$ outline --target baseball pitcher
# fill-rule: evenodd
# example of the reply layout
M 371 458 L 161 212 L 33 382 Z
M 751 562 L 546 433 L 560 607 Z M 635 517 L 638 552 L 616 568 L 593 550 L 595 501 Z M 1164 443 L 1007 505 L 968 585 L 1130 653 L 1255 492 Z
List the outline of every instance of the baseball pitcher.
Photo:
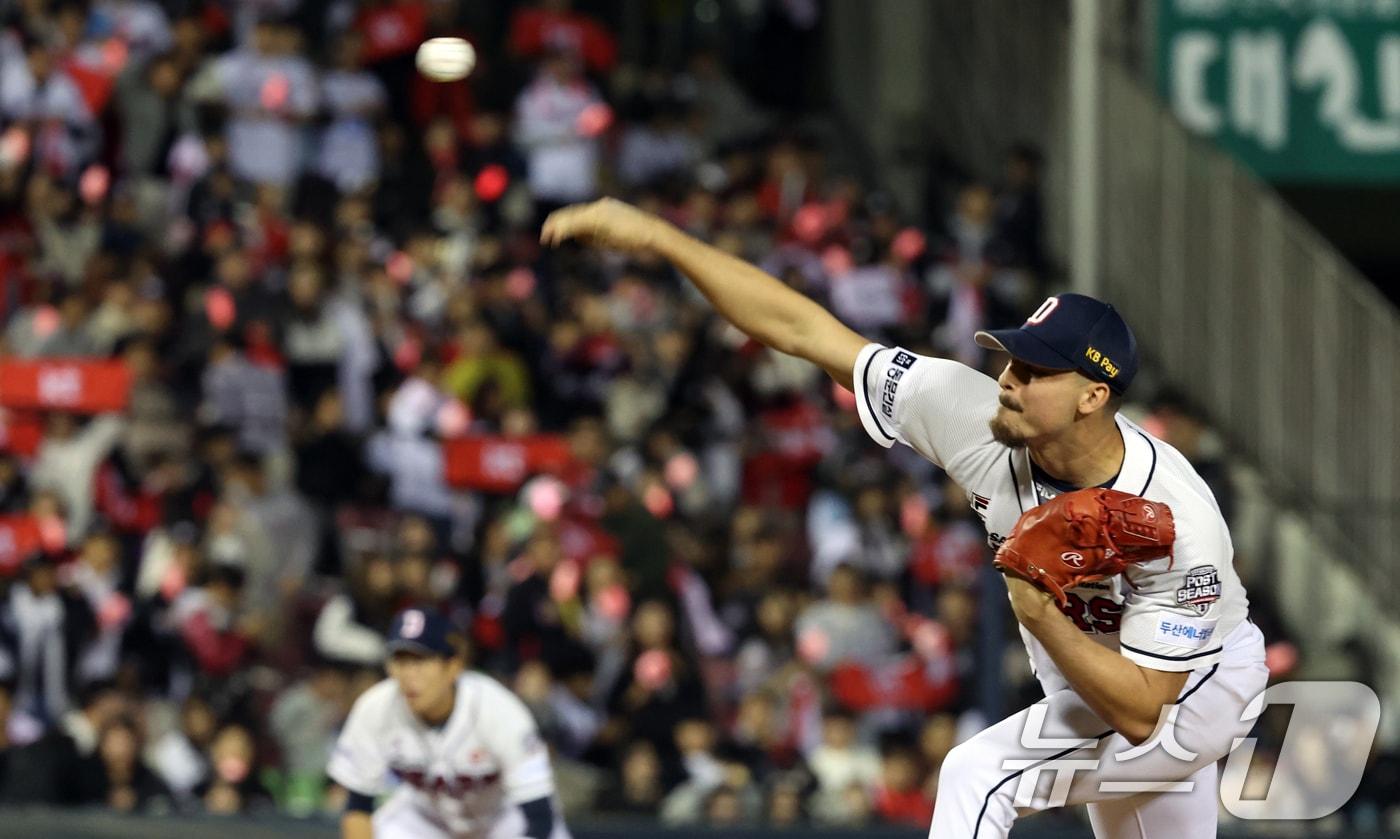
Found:
M 809 360 L 856 394 L 860 421 L 879 445 L 906 444 L 945 470 L 959 484 L 984 524 L 1045 699 L 984 731 L 951 751 L 941 769 L 931 839 L 1006 838 L 1019 814 L 1085 803 L 1098 839 L 1203 839 L 1216 833 L 1217 763 L 1250 728 L 1240 717 L 1267 682 L 1262 635 L 1247 617 L 1247 596 L 1233 568 L 1231 538 L 1212 494 L 1182 454 L 1116 413 L 1138 367 L 1136 342 L 1114 307 L 1084 295 L 1049 297 L 1019 328 L 978 333 L 979 344 L 1008 352 L 1010 360 L 996 381 L 962 364 L 868 342 L 808 298 L 745 262 L 688 236 L 671 225 L 626 204 L 609 199 L 561 209 L 546 219 L 540 238 L 549 246 L 572 240 L 627 252 L 659 254 L 677 267 L 733 325 L 768 347 Z

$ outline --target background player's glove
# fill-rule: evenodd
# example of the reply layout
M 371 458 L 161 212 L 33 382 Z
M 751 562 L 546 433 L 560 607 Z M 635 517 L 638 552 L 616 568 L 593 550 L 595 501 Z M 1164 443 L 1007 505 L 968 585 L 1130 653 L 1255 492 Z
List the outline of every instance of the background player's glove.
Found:
M 1062 494 L 1024 513 L 997 552 L 994 562 L 996 568 L 1020 576 L 1053 595 L 1061 607 L 1067 603 L 1065 591 L 1086 582 L 1108 578 L 1121 573 L 1128 564 L 1171 556 L 1175 535 L 1172 511 L 1166 504 L 1110 489 L 1092 488 Z

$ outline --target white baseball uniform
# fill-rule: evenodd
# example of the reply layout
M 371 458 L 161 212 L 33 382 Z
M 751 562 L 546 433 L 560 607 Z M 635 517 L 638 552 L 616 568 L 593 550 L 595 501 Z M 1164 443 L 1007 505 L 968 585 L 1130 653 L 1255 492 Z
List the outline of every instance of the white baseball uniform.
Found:
M 954 749 L 942 767 L 930 839 L 1006 838 L 1017 815 L 1062 805 L 1086 803 L 1098 839 L 1192 839 L 1215 836 L 1217 797 L 1216 763 L 1251 726 L 1240 722 L 1245 707 L 1266 685 L 1262 635 L 1247 617 L 1248 597 L 1232 566 L 1233 551 L 1227 528 L 1209 488 L 1180 453 L 1121 416 L 1117 420 L 1126 455 L 1111 488 L 1166 503 L 1173 511 L 1177 535 L 1173 558 L 1134 564 L 1119 577 L 1071 589 L 1065 613 L 1094 640 L 1148 669 L 1191 672 L 1161 743 L 1143 755 L 1100 720 L 1072 690 L 1039 641 L 1022 627 L 1021 633 L 1047 699 L 995 725 Z M 994 441 L 988 424 L 998 409 L 999 384 L 963 364 L 870 344 L 860 352 L 854 370 L 859 418 L 868 434 L 885 448 L 902 441 L 942 468 L 961 486 L 987 530 L 992 549 L 998 547 L 1024 512 L 1065 489 L 1034 466 L 1026 449 L 1013 449 Z M 1048 760 L 1074 773 L 1050 771 Z
M 375 839 L 513 839 L 524 835 L 526 821 L 518 805 L 554 795 L 554 782 L 547 749 L 526 706 L 504 686 L 484 674 L 466 672 L 457 681 L 455 707 L 441 727 L 426 726 L 410 710 L 396 683 L 388 678 L 366 691 L 355 703 L 328 764 L 328 776 L 354 793 L 373 796 L 392 786 L 393 794 L 373 815 Z M 568 839 L 569 835 L 556 809 L 552 839 Z

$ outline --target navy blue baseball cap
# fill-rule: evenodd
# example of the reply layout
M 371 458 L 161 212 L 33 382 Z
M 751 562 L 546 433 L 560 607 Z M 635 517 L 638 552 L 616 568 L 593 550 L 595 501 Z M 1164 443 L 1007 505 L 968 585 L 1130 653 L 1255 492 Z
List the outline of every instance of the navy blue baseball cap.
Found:
M 399 613 L 393 620 L 388 637 L 387 648 L 389 652 L 407 651 L 436 656 L 454 656 L 457 651 L 450 639 L 454 632 L 451 624 L 446 618 L 435 612 L 423 609 L 411 608 Z
M 985 348 L 1005 351 L 1015 358 L 1035 366 L 1056 370 L 1078 370 L 1091 379 L 1107 384 L 1114 393 L 1121 394 L 1126 390 L 1137 372 L 1139 363 L 1135 336 L 1120 314 L 1109 304 L 1082 294 L 1066 293 L 1048 298 L 1019 328 L 981 331 L 975 334 L 976 343 Z

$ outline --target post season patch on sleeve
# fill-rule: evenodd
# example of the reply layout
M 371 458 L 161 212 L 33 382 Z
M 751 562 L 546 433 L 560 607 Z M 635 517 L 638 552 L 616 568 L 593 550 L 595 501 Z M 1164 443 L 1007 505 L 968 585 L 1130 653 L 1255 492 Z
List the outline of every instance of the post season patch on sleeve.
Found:
M 891 366 L 887 373 L 881 394 L 881 412 L 889 421 L 894 422 L 894 401 L 900 380 L 913 365 L 916 359 L 912 354 L 899 349 L 895 354 L 891 362 Z
M 1209 609 L 1211 604 L 1220 599 L 1221 593 L 1221 585 L 1217 569 L 1211 565 L 1192 567 L 1186 574 L 1184 582 L 1176 591 L 1176 604 L 1184 606 L 1189 606 L 1199 613 L 1204 615 Z

